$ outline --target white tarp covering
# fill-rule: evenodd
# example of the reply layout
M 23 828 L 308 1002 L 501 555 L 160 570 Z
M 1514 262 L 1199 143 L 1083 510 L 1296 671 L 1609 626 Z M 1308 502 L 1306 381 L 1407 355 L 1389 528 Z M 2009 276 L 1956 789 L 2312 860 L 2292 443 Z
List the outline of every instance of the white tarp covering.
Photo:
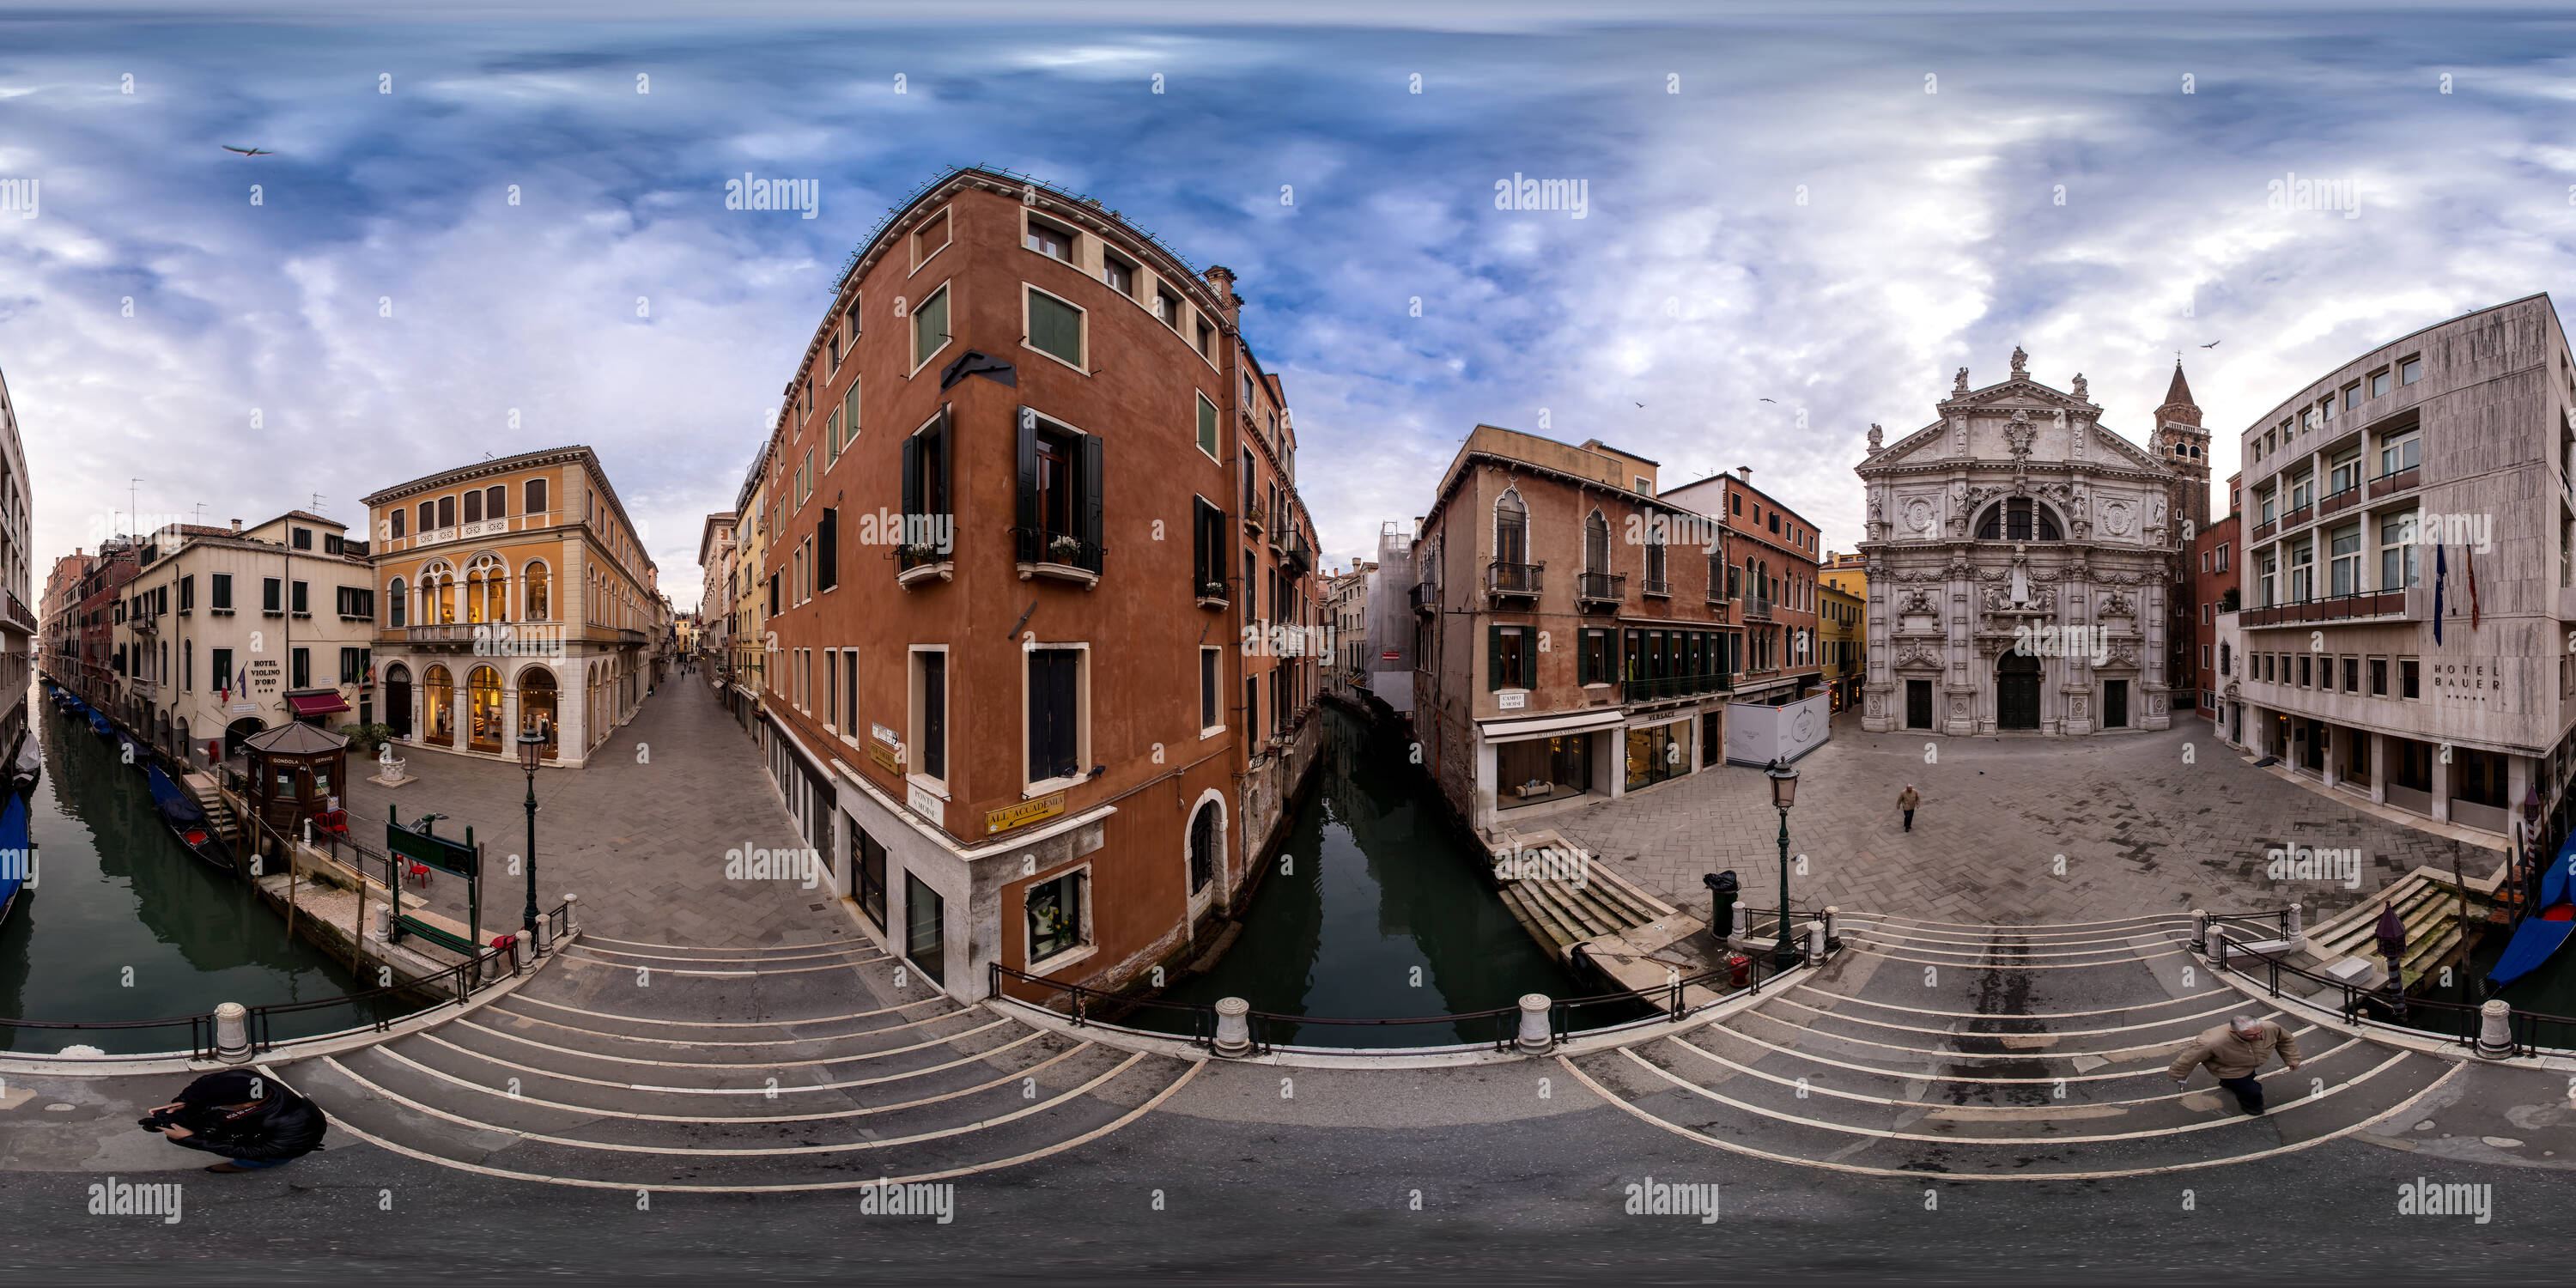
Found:
M 1764 765 L 1776 760 L 1793 761 L 1830 739 L 1830 694 L 1821 693 L 1779 706 L 1733 702 L 1727 706 L 1725 759 L 1729 764 Z

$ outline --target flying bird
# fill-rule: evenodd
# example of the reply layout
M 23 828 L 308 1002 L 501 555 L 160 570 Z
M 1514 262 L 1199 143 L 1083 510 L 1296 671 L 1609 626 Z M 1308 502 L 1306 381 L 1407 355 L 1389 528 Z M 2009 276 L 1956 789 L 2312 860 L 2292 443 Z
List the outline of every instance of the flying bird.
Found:
M 227 151 L 246 156 L 256 156 L 273 154 L 269 150 L 254 148 L 245 149 L 228 145 L 221 145 Z
M 1635 403 L 1635 405 L 1643 409 L 1644 405 L 1644 404 L 1640 402 L 1639 403 Z
M 2205 349 L 2215 348 L 2222 341 L 2215 341 L 2198 347 Z
M 1765 397 L 1759 399 L 1759 400 L 1767 403 L 1776 403 L 1776 400 Z

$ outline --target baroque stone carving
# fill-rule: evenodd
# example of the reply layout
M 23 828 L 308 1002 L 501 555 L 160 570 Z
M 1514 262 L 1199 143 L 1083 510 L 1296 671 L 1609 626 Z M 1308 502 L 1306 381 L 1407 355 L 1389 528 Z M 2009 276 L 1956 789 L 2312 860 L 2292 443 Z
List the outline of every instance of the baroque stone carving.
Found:
M 1869 451 L 1874 454 L 1882 449 L 1882 442 L 1883 430 L 1881 424 L 1873 422 L 1869 428 L 1867 439 Z

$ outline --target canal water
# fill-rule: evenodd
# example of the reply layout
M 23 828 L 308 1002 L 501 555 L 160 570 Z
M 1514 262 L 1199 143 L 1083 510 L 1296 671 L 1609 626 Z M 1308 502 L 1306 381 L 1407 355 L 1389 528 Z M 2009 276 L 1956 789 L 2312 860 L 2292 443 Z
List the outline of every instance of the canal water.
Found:
M 1256 890 L 1237 940 L 1209 973 L 1183 981 L 1164 994 L 1168 1000 L 1206 1003 L 1239 995 L 1257 1012 L 1334 1019 L 1433 1017 L 1510 1007 L 1526 992 L 1566 999 L 1614 991 L 1604 980 L 1581 979 L 1540 947 L 1504 908 L 1481 856 L 1445 825 L 1443 807 L 1405 740 L 1327 703 L 1320 714 L 1324 743 L 1317 783 Z M 1489 1040 L 1497 1034 L 1492 1023 L 1379 1025 L 1305 1023 L 1264 1032 L 1273 1043 L 1347 1047 L 1425 1046 Z
M 35 883 L 0 927 L 0 1016 L 40 1020 L 147 1020 L 206 1014 L 226 1000 L 251 1006 L 332 998 L 361 989 L 346 964 L 287 934 L 284 918 L 263 903 L 247 883 L 195 860 L 161 824 L 141 770 L 121 764 L 112 745 L 67 717 L 39 690 L 30 697 L 30 733 L 42 740 L 45 773 L 31 805 L 31 827 L 40 862 Z M 0 1050 L 50 1053 L 79 1042 L 116 1054 L 185 1049 L 191 1032 L 184 1026 L 139 1029 L 0 1029 Z M 276 1016 L 271 1035 L 281 1038 L 333 1031 L 411 1009 L 396 1005 L 337 1006 Z

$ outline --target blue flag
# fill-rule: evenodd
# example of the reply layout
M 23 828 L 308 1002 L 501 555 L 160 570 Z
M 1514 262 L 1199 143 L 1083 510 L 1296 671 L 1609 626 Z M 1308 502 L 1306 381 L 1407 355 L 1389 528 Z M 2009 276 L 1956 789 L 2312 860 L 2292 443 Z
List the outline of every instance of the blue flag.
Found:
M 2433 633 L 2437 647 L 2442 641 L 2442 620 L 2444 613 L 2445 582 L 2447 567 L 2444 546 L 2436 545 L 2436 575 L 2433 610 Z

